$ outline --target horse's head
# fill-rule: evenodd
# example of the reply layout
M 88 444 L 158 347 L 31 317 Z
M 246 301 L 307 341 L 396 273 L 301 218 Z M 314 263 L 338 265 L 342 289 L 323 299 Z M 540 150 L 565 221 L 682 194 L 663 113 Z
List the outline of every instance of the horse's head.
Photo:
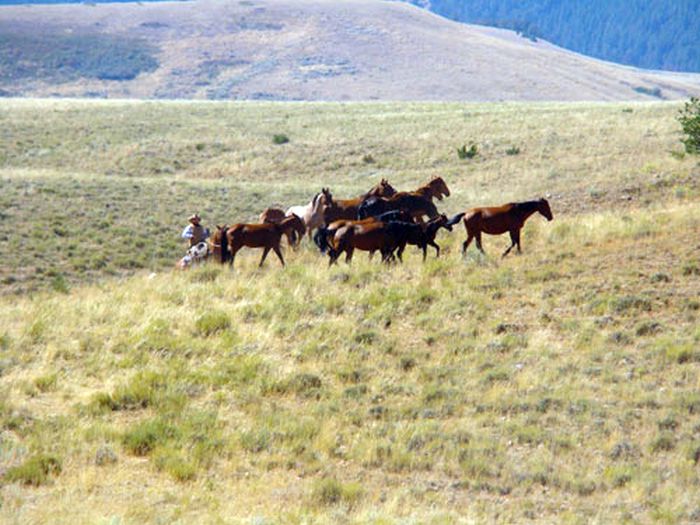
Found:
M 387 179 L 382 178 L 378 186 L 378 191 L 376 194 L 377 196 L 388 197 L 396 194 L 395 188 L 389 183 Z
M 322 190 L 318 202 L 319 206 L 328 207 L 333 206 L 334 203 L 332 195 L 329 188 L 322 188 Z
M 553 220 L 553 215 L 551 211 L 550 206 L 548 202 L 545 198 L 541 198 L 538 202 L 538 211 L 549 221 Z
M 437 176 L 432 179 L 429 184 L 433 194 L 438 200 L 442 200 L 443 196 L 448 197 L 450 196 L 450 191 L 442 177 Z

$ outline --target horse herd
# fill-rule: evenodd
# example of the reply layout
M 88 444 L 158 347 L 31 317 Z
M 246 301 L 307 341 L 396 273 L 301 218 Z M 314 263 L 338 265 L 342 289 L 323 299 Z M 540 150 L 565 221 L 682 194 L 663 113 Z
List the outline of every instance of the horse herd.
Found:
M 312 238 L 321 251 L 329 255 L 329 265 L 335 263 L 344 252 L 349 264 L 355 250 L 381 253 L 382 261 L 387 262 L 397 259 L 401 261 L 406 245 L 414 245 L 422 249 L 424 261 L 427 254 L 427 246 L 434 247 L 439 257 L 440 248 L 435 242 L 435 236 L 441 227 L 451 231 L 456 223 L 463 221 L 468 236 L 462 246 L 462 255 L 474 239 L 480 252 L 484 252 L 481 241 L 482 233 L 495 235 L 510 232 L 511 245 L 502 255 L 506 256 L 515 245 L 520 253 L 520 231 L 527 219 L 535 212 L 540 212 L 548 221 L 553 218 L 547 199 L 506 204 L 501 206 L 474 208 L 449 218 L 438 211 L 432 199 L 441 200 L 451 194 L 442 177 L 435 177 L 426 184 L 413 191 L 396 191 L 387 180 L 383 179 L 366 193 L 356 198 L 344 200 L 335 199 L 328 188 L 323 188 L 306 206 L 293 206 L 287 210 L 268 208 L 261 213 L 259 223 L 216 226 L 210 244 L 212 255 L 222 263 L 233 265 L 237 253 L 242 247 L 262 248 L 261 267 L 271 249 L 285 265 L 280 245 L 282 236 L 286 237 L 290 246 L 297 246 L 305 234 Z

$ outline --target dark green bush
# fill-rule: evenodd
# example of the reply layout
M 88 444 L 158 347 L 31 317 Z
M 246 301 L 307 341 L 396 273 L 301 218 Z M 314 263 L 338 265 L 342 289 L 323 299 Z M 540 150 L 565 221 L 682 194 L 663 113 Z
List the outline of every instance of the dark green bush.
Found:
M 678 119 L 682 127 L 685 137 L 680 141 L 684 144 L 687 154 L 700 154 L 700 99 L 693 97 L 689 101 L 685 103 L 684 107 L 680 112 Z
M 472 142 L 469 148 L 465 145 L 459 148 L 457 148 L 457 152 L 459 159 L 471 159 L 475 157 L 478 153 L 478 146 Z

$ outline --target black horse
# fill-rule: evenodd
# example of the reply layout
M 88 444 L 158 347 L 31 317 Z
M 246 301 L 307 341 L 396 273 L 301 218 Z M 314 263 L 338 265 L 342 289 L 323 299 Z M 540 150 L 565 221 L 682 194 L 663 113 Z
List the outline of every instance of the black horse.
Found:
M 358 218 L 363 219 L 369 217 L 376 216 L 386 212 L 398 210 L 405 211 L 410 214 L 412 218 L 419 219 L 426 215 L 431 219 L 436 219 L 439 215 L 436 207 L 429 199 L 411 194 L 397 194 L 389 198 L 377 197 L 370 197 L 360 204 L 358 211 Z
M 449 219 L 443 214 L 423 225 L 412 223 L 396 221 L 389 222 L 387 225 L 387 232 L 394 238 L 397 248 L 396 256 L 402 263 L 402 254 L 407 244 L 414 245 L 422 249 L 424 262 L 427 256 L 427 245 L 433 246 L 436 250 L 436 256 L 439 257 L 440 251 L 440 247 L 435 242 L 435 238 L 439 229 L 444 228 L 449 231 L 452 231 L 452 226 L 460 221 L 464 214 L 459 214 Z

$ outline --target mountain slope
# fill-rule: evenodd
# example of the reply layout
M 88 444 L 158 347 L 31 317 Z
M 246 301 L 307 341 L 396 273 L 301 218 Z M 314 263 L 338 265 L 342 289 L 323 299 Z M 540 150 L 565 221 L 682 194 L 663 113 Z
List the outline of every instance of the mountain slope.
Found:
M 655 98 L 681 98 L 700 93 L 700 75 L 649 72 L 605 63 L 569 52 L 544 42 L 531 42 L 508 31 L 455 23 L 403 3 L 356 0 L 345 2 L 306 0 L 292 3 L 272 0 L 229 3 L 205 1 L 181 3 L 15 6 L 0 8 L 1 55 L 14 57 L 0 64 L 0 87 L 6 95 L 39 96 L 91 96 L 145 98 L 317 100 L 417 99 L 430 100 L 641 100 Z M 96 38 L 117 39 L 120 46 L 95 46 Z M 99 48 L 122 50 L 121 55 L 107 51 L 99 55 Z M 118 75 L 110 74 L 111 63 L 120 70 Z M 48 45 L 40 39 L 54 38 Z
M 640 67 L 678 71 L 700 71 L 700 20 L 697 16 L 700 6 L 699 0 L 635 0 L 624 2 L 609 2 L 605 0 L 556 0 L 545 2 L 530 0 L 419 0 L 412 2 L 448 18 L 458 21 L 514 29 L 531 38 L 543 38 L 569 49 L 591 56 Z

